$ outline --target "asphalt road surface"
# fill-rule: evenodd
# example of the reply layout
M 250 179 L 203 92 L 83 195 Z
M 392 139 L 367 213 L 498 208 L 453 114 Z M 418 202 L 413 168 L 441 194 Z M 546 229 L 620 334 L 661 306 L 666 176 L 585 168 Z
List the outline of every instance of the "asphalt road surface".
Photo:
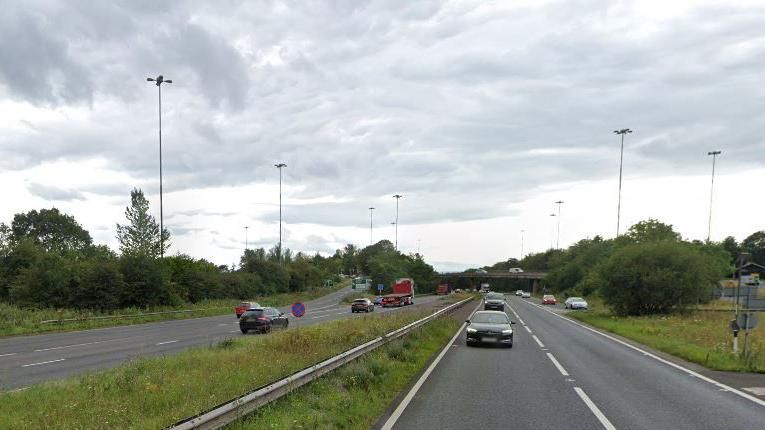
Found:
M 223 339 L 242 335 L 232 308 L 230 315 L 158 322 L 88 330 L 0 339 L 0 390 L 15 389 L 48 380 L 58 379 L 91 371 L 113 367 L 136 357 L 174 354 L 192 346 L 215 344 Z M 290 327 L 314 324 L 344 318 L 359 317 L 361 313 L 351 314 L 350 305 L 339 302 L 352 291 L 349 287 L 338 291 L 306 303 L 306 314 L 298 321 L 290 315 L 290 306 L 278 308 L 290 316 Z M 439 296 L 422 296 L 415 299 L 416 305 L 425 304 L 435 301 Z M 374 314 L 397 311 L 404 308 L 388 308 L 376 307 Z
M 746 429 L 765 428 L 765 406 L 703 379 L 698 375 L 671 366 L 608 337 L 563 318 L 549 310 L 537 305 L 538 301 L 508 296 L 508 314 L 514 322 L 514 347 L 466 347 L 464 329 L 399 416 L 394 429 L 438 428 L 443 429 L 481 428 L 486 429 L 667 429 Z

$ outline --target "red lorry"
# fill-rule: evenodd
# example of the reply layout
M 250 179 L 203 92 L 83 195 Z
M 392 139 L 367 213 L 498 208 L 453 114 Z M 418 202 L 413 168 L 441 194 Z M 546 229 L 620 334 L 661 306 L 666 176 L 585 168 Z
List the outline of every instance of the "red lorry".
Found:
M 449 293 L 449 288 L 448 284 L 440 284 L 437 286 L 436 293 L 438 295 L 448 295 Z
M 409 278 L 403 278 L 396 280 L 393 286 L 393 293 L 383 296 L 382 301 L 382 307 L 401 306 L 414 304 L 413 300 L 414 294 L 414 281 Z

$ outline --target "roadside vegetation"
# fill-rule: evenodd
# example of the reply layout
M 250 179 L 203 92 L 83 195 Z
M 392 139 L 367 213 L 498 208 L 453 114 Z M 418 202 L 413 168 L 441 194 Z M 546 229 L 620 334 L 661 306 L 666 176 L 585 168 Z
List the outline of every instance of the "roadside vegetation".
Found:
M 371 428 L 392 402 L 423 368 L 434 353 L 442 349 L 461 324 L 453 318 L 443 318 L 432 322 L 402 339 L 393 342 L 299 389 L 292 394 L 264 407 L 247 417 L 226 427 L 230 430 L 272 428 L 289 429 L 342 428 Z
M 32 386 L 24 391 L 0 393 L 0 428 L 16 429 L 21 428 L 161 428 L 217 405 L 386 333 L 431 313 L 428 312 L 397 312 L 325 323 L 261 335 L 238 336 L 210 347 L 194 348 L 169 357 L 142 358 L 106 371 Z
M 506 270 L 510 267 L 521 267 L 525 270 L 548 272 L 544 282 L 547 292 L 556 294 L 561 301 L 573 296 L 586 296 L 591 306 L 591 311 L 571 313 L 572 317 L 712 369 L 763 372 L 765 368 L 762 326 L 751 330 L 749 356 L 732 354 L 732 334 L 728 325 L 733 316 L 732 303 L 717 300 L 721 293 L 718 281 L 734 276 L 736 258 L 744 252 L 751 262 L 765 264 L 765 231 L 755 232 L 739 243 L 731 236 L 720 242 L 704 242 L 696 240 L 684 240 L 671 226 L 650 218 L 632 226 L 618 238 L 606 240 L 598 236 L 577 242 L 566 249 L 530 254 L 521 260 L 511 259 L 483 268 L 487 270 Z M 502 289 L 502 282 L 492 282 L 492 289 Z M 509 283 L 507 290 L 516 289 Z

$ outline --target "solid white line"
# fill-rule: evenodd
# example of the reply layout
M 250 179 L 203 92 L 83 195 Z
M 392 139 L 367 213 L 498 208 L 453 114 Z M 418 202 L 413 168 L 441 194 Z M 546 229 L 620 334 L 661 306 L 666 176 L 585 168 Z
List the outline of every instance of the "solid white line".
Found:
M 435 368 L 443 358 L 446 352 L 450 350 L 452 345 L 468 324 L 463 323 L 460 328 L 418 380 L 402 401 L 396 408 L 388 419 L 381 428 L 381 430 L 391 430 L 406 408 Z M 471 316 L 480 308 L 481 304 L 480 302 L 471 314 Z
M 157 346 L 163 345 L 167 344 L 170 344 L 178 342 L 178 340 L 173 340 L 171 341 L 160 342 L 155 345 Z
M 230 333 L 237 333 L 241 330 L 233 330 L 235 331 L 230 331 Z
M 753 402 L 761 406 L 765 406 L 765 401 L 750 395 L 742 391 L 695 372 L 680 365 L 672 362 L 619 339 L 604 333 L 568 318 L 538 306 L 541 309 L 572 324 L 576 325 L 593 333 L 597 334 L 631 349 L 671 367 L 684 372 L 692 376 L 696 377 L 717 387 L 728 391 Z
M 18 354 L 16 353 L 9 353 L 5 354 L 0 354 L 0 357 L 12 356 Z
M 593 413 L 603 426 L 606 430 L 616 430 L 616 428 L 600 410 L 595 404 L 580 387 L 574 387 L 574 389 L 579 396 Z
M 63 358 L 61 359 L 54 360 L 42 362 L 23 365 L 21 366 L 24 367 L 29 367 L 34 366 L 47 364 L 51 363 L 60 362 L 66 360 Z
M 569 374 L 551 353 L 545 353 L 548 357 L 563 376 L 569 376 Z
M 530 328 L 524 325 L 523 327 L 524 327 L 529 334 L 530 334 L 533 332 L 529 329 Z
M 532 335 L 532 337 L 540 347 L 541 348 L 545 348 L 545 346 L 539 339 L 536 335 Z
M 338 313 L 334 314 L 336 315 L 342 315 L 348 313 L 346 312 L 340 312 Z

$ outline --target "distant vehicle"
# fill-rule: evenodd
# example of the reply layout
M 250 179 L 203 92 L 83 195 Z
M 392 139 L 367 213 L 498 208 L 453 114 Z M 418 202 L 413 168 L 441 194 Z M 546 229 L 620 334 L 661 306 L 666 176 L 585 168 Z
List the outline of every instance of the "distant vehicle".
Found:
M 472 318 L 465 321 L 468 325 L 466 331 L 466 341 L 467 345 L 482 343 L 487 344 L 497 344 L 506 345 L 512 349 L 513 343 L 513 332 L 511 324 L 514 324 L 504 312 L 496 311 L 479 311 L 474 314 Z
M 436 293 L 438 295 L 448 295 L 449 293 L 449 288 L 448 284 L 441 284 L 437 286 Z
M 256 308 L 250 309 L 243 313 L 239 321 L 240 330 L 244 334 L 251 330 L 258 332 L 265 333 L 270 332 L 275 327 L 287 328 L 289 324 L 288 318 L 276 308 L 268 307 Z
M 514 268 L 510 268 L 508 271 L 508 272 L 513 273 L 523 273 L 523 269 L 521 268 L 516 267 Z
M 521 297 L 524 298 L 531 298 L 531 293 L 526 291 L 523 291 Z
M 522 290 L 517 290 L 515 293 L 516 296 L 523 296 L 524 291 Z
M 242 314 L 246 312 L 248 310 L 254 308 L 260 308 L 260 306 L 257 302 L 251 301 L 249 302 L 242 302 L 238 305 L 235 308 L 235 313 L 237 318 L 240 318 Z
M 393 293 L 383 296 L 383 300 L 382 305 L 383 307 L 413 305 L 414 304 L 413 299 L 415 290 L 414 289 L 414 281 L 409 278 L 403 278 L 396 280 L 393 286 Z
M 505 298 L 504 294 L 495 292 L 490 292 L 485 296 L 484 305 L 484 310 L 493 310 L 504 311 L 505 305 Z
M 375 305 L 379 305 L 382 306 L 383 298 L 382 296 L 377 296 L 372 300 Z
M 352 302 L 351 307 L 352 313 L 361 312 L 363 311 L 367 313 L 373 311 L 374 311 L 374 303 L 370 300 L 366 298 L 362 298 L 360 299 L 356 299 Z
M 484 274 L 489 273 L 484 269 L 478 269 L 477 268 L 476 273 Z
M 487 283 L 482 283 L 479 290 L 480 293 L 488 293 L 490 290 L 490 285 Z
M 542 304 L 545 305 L 554 305 L 556 304 L 556 300 L 554 296 L 552 295 L 544 295 L 543 297 Z
M 565 308 L 570 309 L 588 309 L 588 305 L 587 301 L 580 297 L 570 297 L 565 302 Z
M 457 293 L 462 293 L 463 291 L 464 290 L 457 288 L 459 289 L 455 289 L 454 292 Z

